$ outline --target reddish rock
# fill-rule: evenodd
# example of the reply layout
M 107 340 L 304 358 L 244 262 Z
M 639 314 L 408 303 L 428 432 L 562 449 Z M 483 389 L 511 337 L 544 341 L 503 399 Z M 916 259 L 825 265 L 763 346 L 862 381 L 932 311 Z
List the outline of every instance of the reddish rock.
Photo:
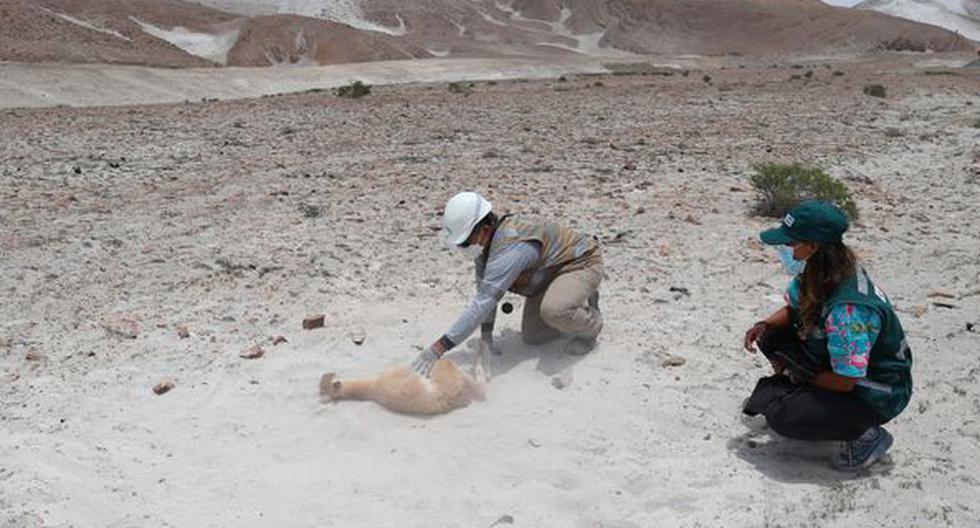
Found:
M 160 395 L 164 394 L 168 392 L 175 387 L 174 381 L 166 380 L 162 381 L 153 387 L 153 391 L 156 395 Z
M 140 326 L 138 322 L 132 318 L 121 316 L 112 316 L 103 320 L 101 324 L 104 329 L 110 334 L 129 339 L 136 339 L 140 333 Z
M 44 354 L 39 351 L 35 349 L 30 349 L 25 356 L 26 361 L 32 361 L 34 362 L 44 360 L 45 358 Z
M 265 353 L 264 349 L 258 345 L 255 345 L 251 347 L 240 353 L 240 357 L 247 359 L 257 359 L 262 357 Z
M 280 335 L 275 337 L 272 340 L 273 346 L 288 342 L 287 338 L 286 337 Z

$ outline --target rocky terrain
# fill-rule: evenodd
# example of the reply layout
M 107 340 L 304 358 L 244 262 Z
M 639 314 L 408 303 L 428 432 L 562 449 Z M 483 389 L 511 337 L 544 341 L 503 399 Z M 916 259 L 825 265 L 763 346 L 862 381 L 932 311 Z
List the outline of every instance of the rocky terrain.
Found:
M 338 98 L 329 92 L 201 104 L 0 110 L 0 425 L 0 526 L 688 526 L 976 526 L 980 438 L 980 234 L 980 93 L 978 68 L 920 67 L 910 55 L 847 63 L 762 61 L 672 73 L 636 64 L 613 75 L 579 75 L 545 81 L 476 83 L 452 93 L 445 83 L 379 87 L 360 101 Z M 764 361 L 740 348 L 743 331 L 779 304 L 787 278 L 755 236 L 774 221 L 752 217 L 751 166 L 762 161 L 798 161 L 822 166 L 856 192 L 863 216 L 847 237 L 901 312 L 914 352 L 916 392 L 909 409 L 889 426 L 897 439 L 888 461 L 850 478 L 827 469 L 828 447 L 781 440 L 739 413 L 739 404 L 765 370 Z M 329 370 L 355 377 L 408 361 L 449 326 L 472 292 L 472 265 L 438 241 L 439 211 L 447 198 L 460 189 L 479 189 L 499 208 L 560 220 L 605 240 L 606 275 L 601 302 L 607 323 L 596 352 L 583 358 L 564 357 L 559 346 L 525 347 L 517 335 L 519 316 L 498 315 L 500 354 L 487 401 L 430 421 L 395 415 L 369 403 L 322 404 L 316 396 L 319 376 Z M 324 328 L 304 330 L 302 320 L 313 313 L 326 314 Z M 450 357 L 469 367 L 473 352 L 465 345 Z M 864 85 L 885 86 L 886 98 L 866 96 Z

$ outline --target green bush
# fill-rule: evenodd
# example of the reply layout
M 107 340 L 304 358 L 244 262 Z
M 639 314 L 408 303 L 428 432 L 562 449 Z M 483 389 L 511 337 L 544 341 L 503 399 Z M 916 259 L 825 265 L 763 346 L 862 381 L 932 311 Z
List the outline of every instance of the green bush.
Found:
M 818 168 L 805 167 L 799 164 L 776 164 L 764 163 L 753 166 L 755 172 L 751 177 L 751 183 L 758 194 L 758 199 L 755 205 L 755 214 L 773 217 L 782 217 L 788 210 L 801 201 L 807 199 L 818 199 L 835 203 L 843 209 L 852 220 L 858 218 L 858 209 L 850 191 L 845 185 Z
M 473 85 L 471 84 L 468 85 L 464 83 L 460 82 L 450 82 L 447 87 L 447 88 L 450 93 L 463 94 L 468 95 L 472 90 Z
M 364 84 L 360 81 L 354 81 L 351 83 L 336 89 L 336 96 L 354 99 L 360 98 L 370 94 L 371 92 L 371 85 Z
M 886 91 L 884 86 L 880 84 L 872 84 L 868 85 L 865 85 L 863 89 L 863 93 L 870 96 L 883 98 L 886 97 Z

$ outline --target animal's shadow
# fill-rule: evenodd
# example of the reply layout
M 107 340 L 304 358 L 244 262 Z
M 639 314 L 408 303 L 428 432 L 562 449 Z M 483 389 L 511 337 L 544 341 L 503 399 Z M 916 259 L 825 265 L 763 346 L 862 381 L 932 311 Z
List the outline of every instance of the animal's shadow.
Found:
M 566 354 L 564 350 L 569 341 L 569 338 L 559 338 L 540 345 L 529 345 L 524 342 L 519 332 L 512 330 L 506 330 L 494 339 L 494 352 L 490 353 L 491 379 L 505 375 L 518 365 L 527 361 L 537 361 L 535 369 L 547 376 L 555 375 L 572 368 L 577 363 L 596 351 L 581 355 Z M 467 343 L 465 350 L 455 351 L 448 356 L 464 371 L 471 372 L 476 361 L 479 338 L 472 338 Z M 601 341 L 597 348 L 601 348 Z

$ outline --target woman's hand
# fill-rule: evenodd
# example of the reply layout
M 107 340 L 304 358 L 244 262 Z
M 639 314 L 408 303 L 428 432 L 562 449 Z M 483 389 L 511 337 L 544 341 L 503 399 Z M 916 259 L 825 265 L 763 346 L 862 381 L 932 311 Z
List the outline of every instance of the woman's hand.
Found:
M 761 339 L 770 326 L 764 321 L 759 321 L 752 326 L 745 334 L 744 341 L 744 346 L 747 351 L 752 352 L 754 351 L 753 347 L 758 340 Z

